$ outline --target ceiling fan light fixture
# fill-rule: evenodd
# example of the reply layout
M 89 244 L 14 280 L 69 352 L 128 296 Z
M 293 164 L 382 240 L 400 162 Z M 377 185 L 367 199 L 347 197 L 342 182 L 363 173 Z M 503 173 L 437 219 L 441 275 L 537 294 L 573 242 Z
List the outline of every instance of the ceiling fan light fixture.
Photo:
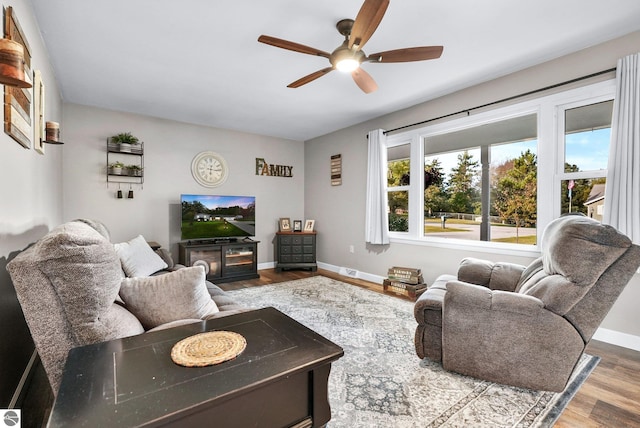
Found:
M 262 35 L 258 38 L 258 42 L 305 54 L 323 57 L 329 60 L 331 66 L 322 69 L 301 78 L 286 86 L 294 89 L 305 85 L 334 70 L 350 73 L 354 81 L 361 90 L 367 94 L 373 92 L 378 88 L 374 80 L 360 65 L 365 62 L 378 63 L 397 63 L 429 60 L 439 58 L 443 50 L 443 46 L 424 46 L 391 50 L 377 53 L 367 56 L 362 49 L 376 30 L 389 6 L 390 0 L 364 0 L 355 20 L 351 19 L 342 19 L 336 23 L 336 29 L 344 38 L 344 42 L 331 53 L 297 43 L 269 36 Z
M 339 71 L 345 72 L 349 72 L 349 73 L 359 68 L 360 64 L 361 63 L 357 60 L 352 58 L 346 58 L 337 62 L 336 67 Z
M 331 54 L 330 61 L 334 67 L 338 70 L 346 73 L 350 73 L 359 68 L 361 63 L 365 58 L 363 51 L 352 50 L 347 47 L 347 41 L 346 41 Z

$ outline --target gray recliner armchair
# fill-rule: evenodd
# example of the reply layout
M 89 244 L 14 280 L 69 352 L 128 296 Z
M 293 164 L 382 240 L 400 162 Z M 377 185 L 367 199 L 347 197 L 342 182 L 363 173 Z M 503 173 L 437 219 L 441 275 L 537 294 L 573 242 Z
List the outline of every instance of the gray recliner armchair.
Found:
M 494 263 L 471 258 L 462 259 L 457 275 L 442 275 L 423 293 L 414 306 L 414 314 L 418 324 L 415 334 L 415 348 L 418 356 L 440 362 L 446 370 L 500 383 L 540 390 L 563 391 L 586 346 L 615 301 L 640 265 L 640 248 L 613 228 L 583 216 L 572 215 L 556 219 L 547 226 L 541 240 L 541 256 L 526 267 L 510 263 Z

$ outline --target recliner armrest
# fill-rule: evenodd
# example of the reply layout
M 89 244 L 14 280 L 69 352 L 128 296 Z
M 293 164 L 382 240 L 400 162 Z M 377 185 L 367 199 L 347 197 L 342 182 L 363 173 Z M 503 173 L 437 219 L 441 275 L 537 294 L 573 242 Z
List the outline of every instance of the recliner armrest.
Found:
M 485 287 L 459 281 L 449 281 L 447 284 L 447 292 L 445 296 L 445 305 L 463 305 L 470 306 L 491 311 L 498 311 L 514 313 L 522 315 L 537 316 L 541 310 L 544 310 L 544 303 L 539 299 L 535 297 L 501 290 L 490 290 Z
M 458 280 L 472 284 L 484 286 L 494 290 L 514 291 L 521 277 L 522 273 L 527 267 L 518 264 L 503 262 L 499 262 L 495 263 L 490 261 L 473 258 L 466 258 L 461 261 L 457 274 Z

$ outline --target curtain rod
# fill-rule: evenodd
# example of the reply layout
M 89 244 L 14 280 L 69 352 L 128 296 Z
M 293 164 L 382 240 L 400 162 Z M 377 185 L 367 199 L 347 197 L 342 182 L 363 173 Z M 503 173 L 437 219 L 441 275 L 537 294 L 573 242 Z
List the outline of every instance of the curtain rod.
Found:
M 527 92 L 512 96 L 488 103 L 474 107 L 422 121 L 388 130 L 382 132 L 386 135 L 389 133 L 415 126 L 424 124 L 464 113 L 468 114 L 472 111 L 491 106 L 523 97 L 545 91 L 580 81 L 595 77 L 612 72 L 616 71 L 616 67 L 612 68 L 562 82 Z

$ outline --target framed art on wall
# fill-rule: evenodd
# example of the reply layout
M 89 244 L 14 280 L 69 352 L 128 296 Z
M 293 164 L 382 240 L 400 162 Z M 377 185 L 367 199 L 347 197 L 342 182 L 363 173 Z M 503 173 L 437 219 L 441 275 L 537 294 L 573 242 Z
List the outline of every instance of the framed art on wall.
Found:
M 31 110 L 32 98 L 33 93 L 32 88 L 22 88 L 6 85 L 4 87 L 5 94 L 4 101 L 4 129 L 6 133 L 19 143 L 26 148 L 31 148 L 31 141 L 33 136 Z M 32 78 L 31 65 L 31 51 L 23 32 L 13 11 L 12 7 L 7 7 L 5 11 L 4 30 L 5 38 L 12 40 L 22 45 L 24 49 L 24 71 L 25 79 L 31 82 Z
M 44 154 L 44 145 L 43 141 L 46 139 L 45 130 L 44 110 L 45 108 L 45 91 L 44 84 L 42 80 L 41 72 L 35 69 L 33 82 L 34 98 L 34 138 L 33 138 L 35 150 L 40 154 Z

